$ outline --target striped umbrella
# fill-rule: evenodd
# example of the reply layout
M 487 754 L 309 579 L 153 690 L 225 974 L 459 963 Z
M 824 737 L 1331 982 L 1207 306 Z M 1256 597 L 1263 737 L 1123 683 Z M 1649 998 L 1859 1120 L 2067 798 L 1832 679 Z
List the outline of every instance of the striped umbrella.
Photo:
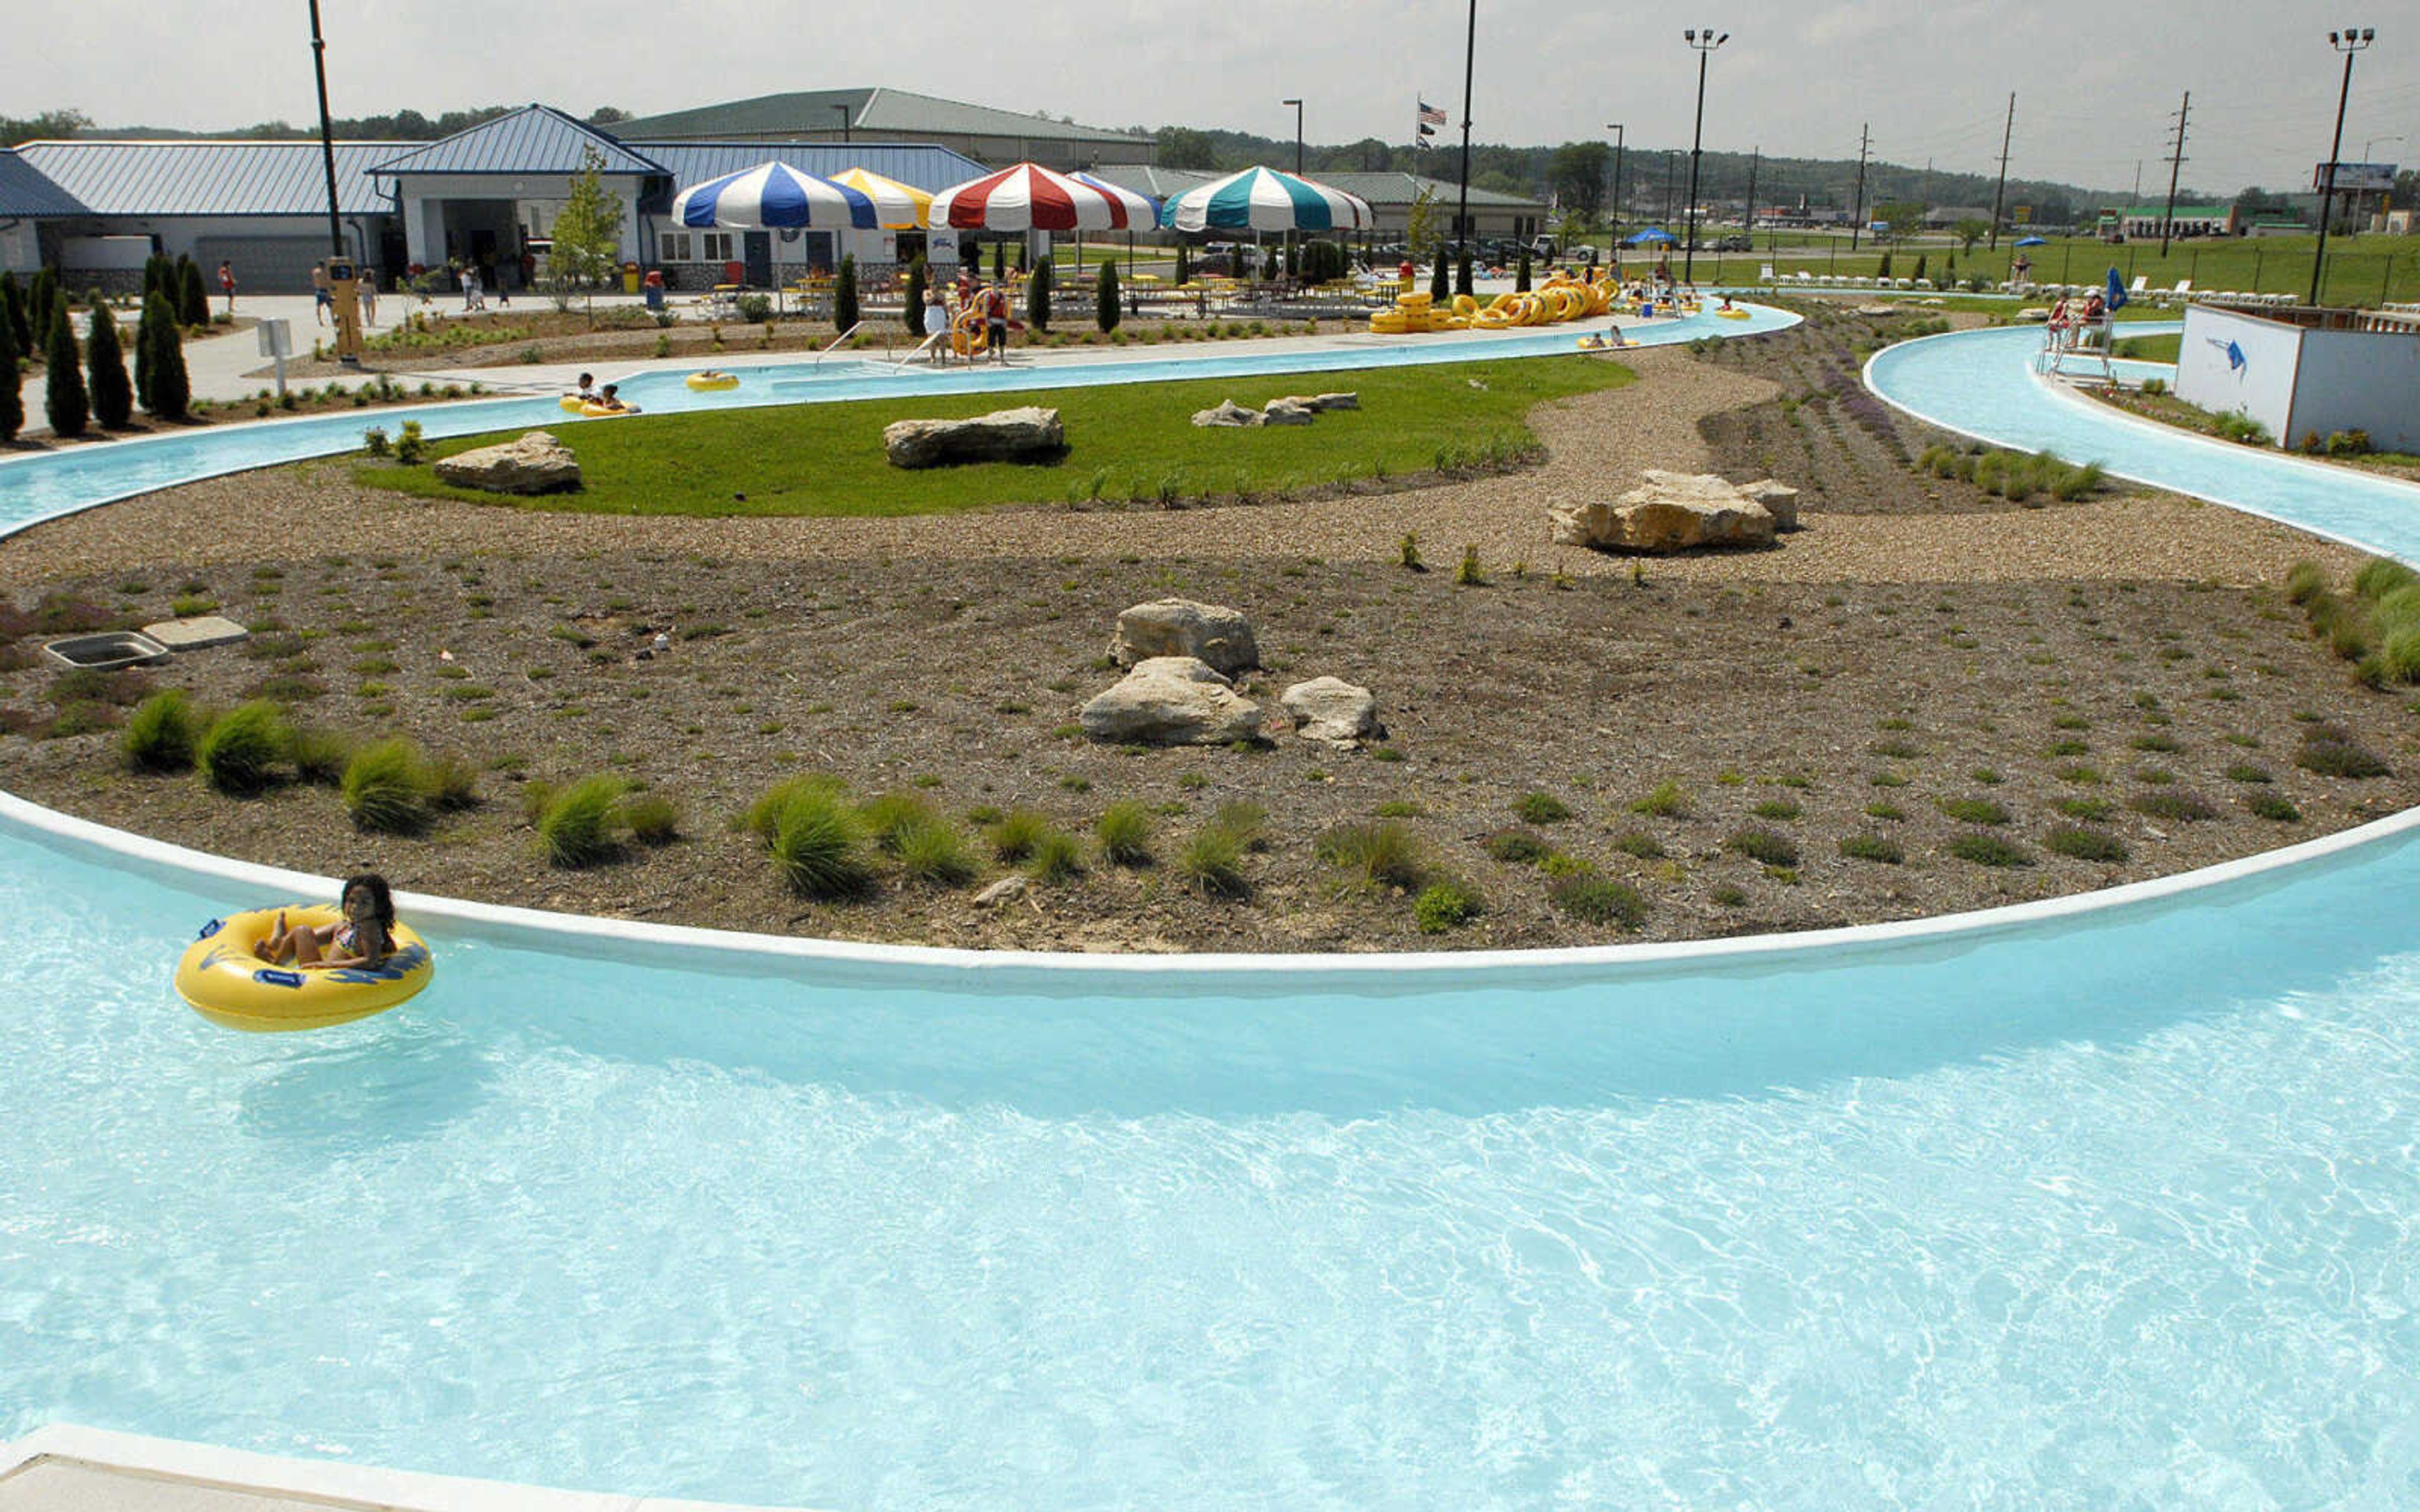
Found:
M 848 225 L 870 229 L 877 225 L 876 201 L 862 192 L 797 169 L 779 162 L 771 162 L 684 189 L 674 198 L 671 214 L 675 224 L 685 226 L 752 229 Z
M 930 224 L 961 229 L 1000 231 L 1125 229 L 1142 217 L 1129 212 L 1130 193 L 1097 187 L 1028 162 L 938 193 L 929 207 Z
M 925 227 L 932 193 L 860 167 L 852 167 L 831 177 L 832 181 L 863 193 L 875 203 L 878 224 L 887 229 L 907 229 Z
M 1163 209 L 1162 224 L 1181 231 L 1197 232 L 1211 228 L 1264 231 L 1352 229 L 1373 224 L 1371 205 L 1357 196 L 1303 177 L 1257 165 L 1171 197 Z
M 1095 177 L 1091 174 L 1078 171 L 1071 176 L 1077 180 L 1105 194 L 1118 198 L 1125 205 L 1128 228 L 1150 228 L 1157 225 L 1160 208 L 1159 202 L 1148 195 Z

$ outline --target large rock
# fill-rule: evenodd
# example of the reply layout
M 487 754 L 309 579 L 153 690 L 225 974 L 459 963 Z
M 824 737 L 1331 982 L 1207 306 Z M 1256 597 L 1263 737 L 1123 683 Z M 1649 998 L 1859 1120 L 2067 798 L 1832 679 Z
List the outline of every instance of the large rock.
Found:
M 920 469 L 963 462 L 988 461 L 1049 460 L 1064 454 L 1067 446 L 1060 412 L 1054 409 L 1023 407 L 960 420 L 904 420 L 886 425 L 883 438 L 890 464 L 906 469 Z
M 447 484 L 486 491 L 517 495 L 532 495 L 580 489 L 582 476 L 576 456 L 547 431 L 529 432 L 513 441 L 466 452 L 435 462 L 434 474 Z
M 1272 401 L 1271 405 L 1283 405 L 1299 407 L 1315 412 L 1335 409 L 1359 409 L 1357 392 L 1340 392 L 1310 395 L 1287 395 Z
M 1216 408 L 1195 412 L 1191 418 L 1192 425 L 1199 427 L 1221 427 L 1247 428 L 1263 424 L 1263 417 L 1260 411 L 1242 407 L 1231 399 L 1225 399 Z
M 1268 403 L 1262 411 L 1263 424 L 1271 426 L 1285 425 L 1307 426 L 1314 423 L 1316 411 L 1310 403 L 1298 399 L 1281 398 Z
M 1739 493 L 1763 506 L 1774 517 L 1776 531 L 1792 532 L 1801 527 L 1798 517 L 1799 490 L 1767 478 L 1739 486 Z
M 1367 689 L 1328 675 L 1290 687 L 1280 697 L 1280 704 L 1295 720 L 1295 733 L 1304 738 L 1338 745 L 1350 745 L 1380 733 L 1374 698 Z
M 1161 656 L 1140 661 L 1122 681 L 1088 702 L 1078 716 L 1083 730 L 1094 739 L 1109 743 L 1158 745 L 1221 744 L 1255 737 L 1260 720 L 1259 705 L 1236 693 L 1228 680 L 1200 659 L 1184 656 Z
M 1181 598 L 1167 598 L 1131 607 L 1120 612 L 1117 632 L 1108 653 L 1119 665 L 1131 666 L 1155 657 L 1189 657 L 1199 659 L 1225 676 L 1259 666 L 1256 639 L 1250 623 L 1240 610 Z
M 1702 548 L 1763 546 L 1771 543 L 1777 525 L 1776 515 L 1749 489 L 1737 486 L 1716 475 L 1690 475 L 1648 469 L 1641 475 L 1643 484 L 1611 501 L 1556 507 L 1553 513 L 1553 538 L 1558 542 L 1621 551 L 1666 553 Z M 1794 490 L 1784 503 L 1795 523 Z M 1753 487 L 1766 491 L 1781 487 L 1768 480 Z

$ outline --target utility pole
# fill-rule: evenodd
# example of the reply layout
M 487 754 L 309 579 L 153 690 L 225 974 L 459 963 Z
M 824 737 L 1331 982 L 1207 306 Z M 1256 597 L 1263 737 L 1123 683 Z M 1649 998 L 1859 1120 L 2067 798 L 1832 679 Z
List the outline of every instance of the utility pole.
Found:
M 2009 98 L 2002 151 L 1999 158 L 1999 173 L 1995 192 L 1988 246 L 1989 250 L 1996 250 L 1996 239 L 2002 214 L 2010 143 L 2012 137 L 2014 106 L 2017 95 L 2012 91 Z
M 1856 250 L 1863 226 L 1863 190 L 1865 181 L 1867 159 L 1871 144 L 1869 123 L 1861 124 L 1861 138 L 1855 191 L 1854 195 L 1852 227 L 1852 252 Z
M 1456 260 L 1456 293 L 1469 293 L 1460 275 L 1466 255 L 1467 193 L 1469 178 L 1471 116 L 1473 70 L 1475 66 L 1476 0 L 1469 0 L 1466 60 L 1466 90 L 1462 127 L 1463 131 L 1460 194 L 1455 228 Z
M 2375 28 L 2346 28 L 2341 32 L 2329 32 L 2329 43 L 2345 56 L 2344 72 L 2331 148 L 2323 174 L 2319 208 L 2319 237 L 2315 252 L 2311 288 L 2307 303 L 2316 309 L 2319 303 L 2331 212 L 2335 190 L 2336 168 L 2341 147 L 2343 124 L 2355 55 L 2374 41 Z
M 1616 131 L 1616 156 L 1613 177 L 1613 193 L 1609 220 L 1617 235 L 1621 222 L 1621 208 L 1623 201 L 1623 156 L 1626 133 L 1624 123 L 1607 123 L 1607 129 Z
M 1751 239 L 1756 213 L 1756 187 L 1761 158 L 1761 145 L 1752 148 L 1751 169 L 1749 177 L 1745 208 L 1743 224 L 1743 230 Z
M 2163 220 L 2162 255 L 2164 258 L 2167 254 L 2172 234 L 2173 217 L 2181 162 L 2185 161 L 2183 151 L 2190 103 L 2190 90 L 2183 93 L 2180 111 L 2177 115 L 2177 129 L 2171 165 L 2171 178 Z

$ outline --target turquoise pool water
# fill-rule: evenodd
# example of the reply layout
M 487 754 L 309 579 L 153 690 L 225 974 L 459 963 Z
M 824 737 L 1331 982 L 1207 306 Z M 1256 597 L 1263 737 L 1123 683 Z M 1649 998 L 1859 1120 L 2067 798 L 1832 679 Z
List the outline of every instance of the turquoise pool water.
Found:
M 229 1036 L 174 1004 L 165 968 L 198 920 L 257 892 L 97 852 L 0 815 L 0 1437 L 59 1419 L 264 1450 L 644 1493 L 870 1508 L 1322 1507 L 2391 1507 L 2420 1503 L 2420 844 L 2407 833 L 2302 867 L 2065 922 L 1789 954 L 1423 971 L 1171 970 L 1157 976 L 734 956 L 444 923 L 437 984 L 402 1011 L 315 1036 Z

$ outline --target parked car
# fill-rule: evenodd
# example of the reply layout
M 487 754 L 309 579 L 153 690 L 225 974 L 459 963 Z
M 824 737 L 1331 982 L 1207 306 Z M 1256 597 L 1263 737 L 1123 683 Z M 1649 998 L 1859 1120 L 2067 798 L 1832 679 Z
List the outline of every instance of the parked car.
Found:
M 1752 237 L 1745 234 L 1731 234 L 1718 239 L 1714 244 L 1716 250 L 1724 252 L 1747 252 L 1755 250 Z

